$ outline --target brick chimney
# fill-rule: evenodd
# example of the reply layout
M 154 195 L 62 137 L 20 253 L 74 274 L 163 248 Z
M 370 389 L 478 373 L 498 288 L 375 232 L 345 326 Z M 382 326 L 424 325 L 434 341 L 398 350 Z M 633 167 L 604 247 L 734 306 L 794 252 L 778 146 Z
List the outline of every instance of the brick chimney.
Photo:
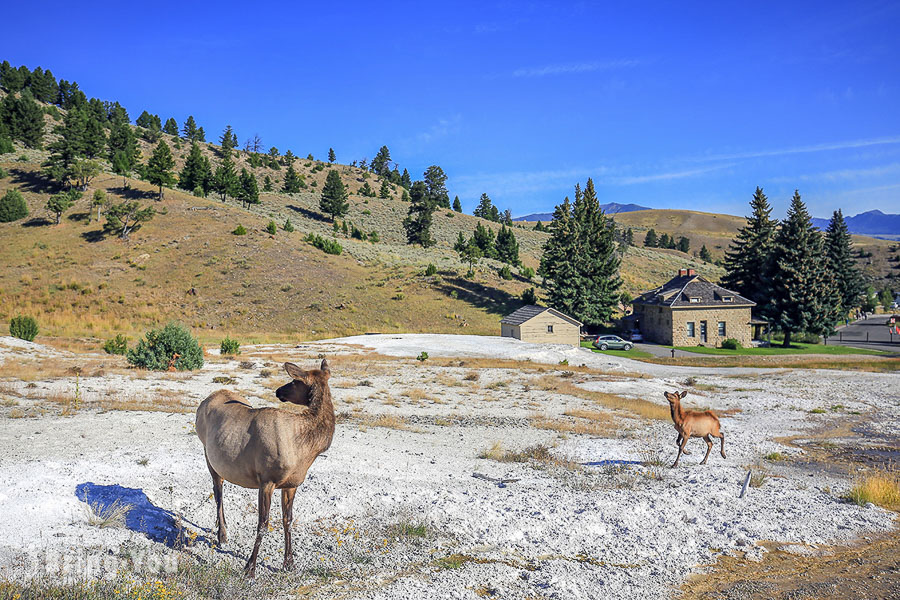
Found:
M 687 276 L 688 272 L 688 269 L 687 269 L 681 268 L 683 269 L 679 269 L 678 274 L 679 277 Z
M 696 274 L 694 269 L 693 268 L 689 268 L 688 270 L 687 268 L 687 275 L 690 276 L 695 276 Z

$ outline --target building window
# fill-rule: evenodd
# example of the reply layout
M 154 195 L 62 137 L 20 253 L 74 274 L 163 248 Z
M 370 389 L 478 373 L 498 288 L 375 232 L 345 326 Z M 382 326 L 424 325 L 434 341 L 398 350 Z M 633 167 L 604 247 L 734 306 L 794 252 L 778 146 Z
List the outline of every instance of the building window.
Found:
M 722 337 L 726 336 L 726 322 L 722 321 L 718 321 L 718 334 L 721 338 Z
M 547 328 L 547 332 L 552 334 L 553 332 L 553 325 L 548 325 Z
M 686 323 L 687 329 L 687 336 L 690 337 L 695 337 L 695 323 L 693 322 L 688 322 Z
M 723 302 L 733 302 L 733 296 L 723 296 L 722 299 Z
M 690 297 L 689 300 L 690 303 L 700 303 L 701 299 L 702 298 L 696 297 Z

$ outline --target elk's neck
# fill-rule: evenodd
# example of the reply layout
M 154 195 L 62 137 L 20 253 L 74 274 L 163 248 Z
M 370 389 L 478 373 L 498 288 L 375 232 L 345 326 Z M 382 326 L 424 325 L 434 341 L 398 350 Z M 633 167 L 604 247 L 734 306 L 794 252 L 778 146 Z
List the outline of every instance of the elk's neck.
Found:
M 670 410 L 672 419 L 675 424 L 680 426 L 684 420 L 684 415 L 679 401 L 675 403 L 670 403 Z
M 335 414 L 329 386 L 325 385 L 317 385 L 312 388 L 310 401 L 306 418 L 301 421 L 298 433 L 299 443 L 310 444 L 316 447 L 318 452 L 323 452 L 330 446 L 335 428 Z

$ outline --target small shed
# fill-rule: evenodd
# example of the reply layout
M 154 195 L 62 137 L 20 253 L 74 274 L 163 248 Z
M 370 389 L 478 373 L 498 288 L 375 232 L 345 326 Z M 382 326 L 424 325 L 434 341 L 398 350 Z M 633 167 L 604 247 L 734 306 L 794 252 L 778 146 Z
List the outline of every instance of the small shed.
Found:
M 568 344 L 576 347 L 580 346 L 580 334 L 582 323 L 552 308 L 533 305 L 527 305 L 504 317 L 501 321 L 501 336 L 515 338 L 525 342 L 536 343 Z

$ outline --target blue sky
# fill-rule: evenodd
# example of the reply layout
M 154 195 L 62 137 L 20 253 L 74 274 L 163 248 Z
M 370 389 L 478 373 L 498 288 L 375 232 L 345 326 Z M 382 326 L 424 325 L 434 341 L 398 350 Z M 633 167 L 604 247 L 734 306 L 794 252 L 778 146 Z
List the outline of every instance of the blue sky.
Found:
M 482 191 L 516 215 L 550 210 L 579 183 L 592 176 L 602 202 L 633 202 L 657 208 L 682 208 L 743 215 L 755 186 L 763 186 L 780 217 L 797 187 L 816 217 L 840 207 L 848 215 L 875 208 L 900 213 L 900 2 L 621 3 L 505 2 L 441 3 L 376 3 L 360 3 L 166 3 L 74 3 L 10 4 L 4 7 L 6 26 L 0 44 L 0 60 L 52 69 L 57 77 L 76 80 L 89 95 L 122 102 L 134 119 L 144 109 L 182 122 L 189 113 L 215 137 L 230 122 L 242 141 L 257 132 L 265 144 L 323 158 L 333 146 L 341 163 L 373 155 L 385 143 L 395 160 L 417 179 L 429 164 L 439 164 L 449 176 L 448 186 L 470 213 Z

